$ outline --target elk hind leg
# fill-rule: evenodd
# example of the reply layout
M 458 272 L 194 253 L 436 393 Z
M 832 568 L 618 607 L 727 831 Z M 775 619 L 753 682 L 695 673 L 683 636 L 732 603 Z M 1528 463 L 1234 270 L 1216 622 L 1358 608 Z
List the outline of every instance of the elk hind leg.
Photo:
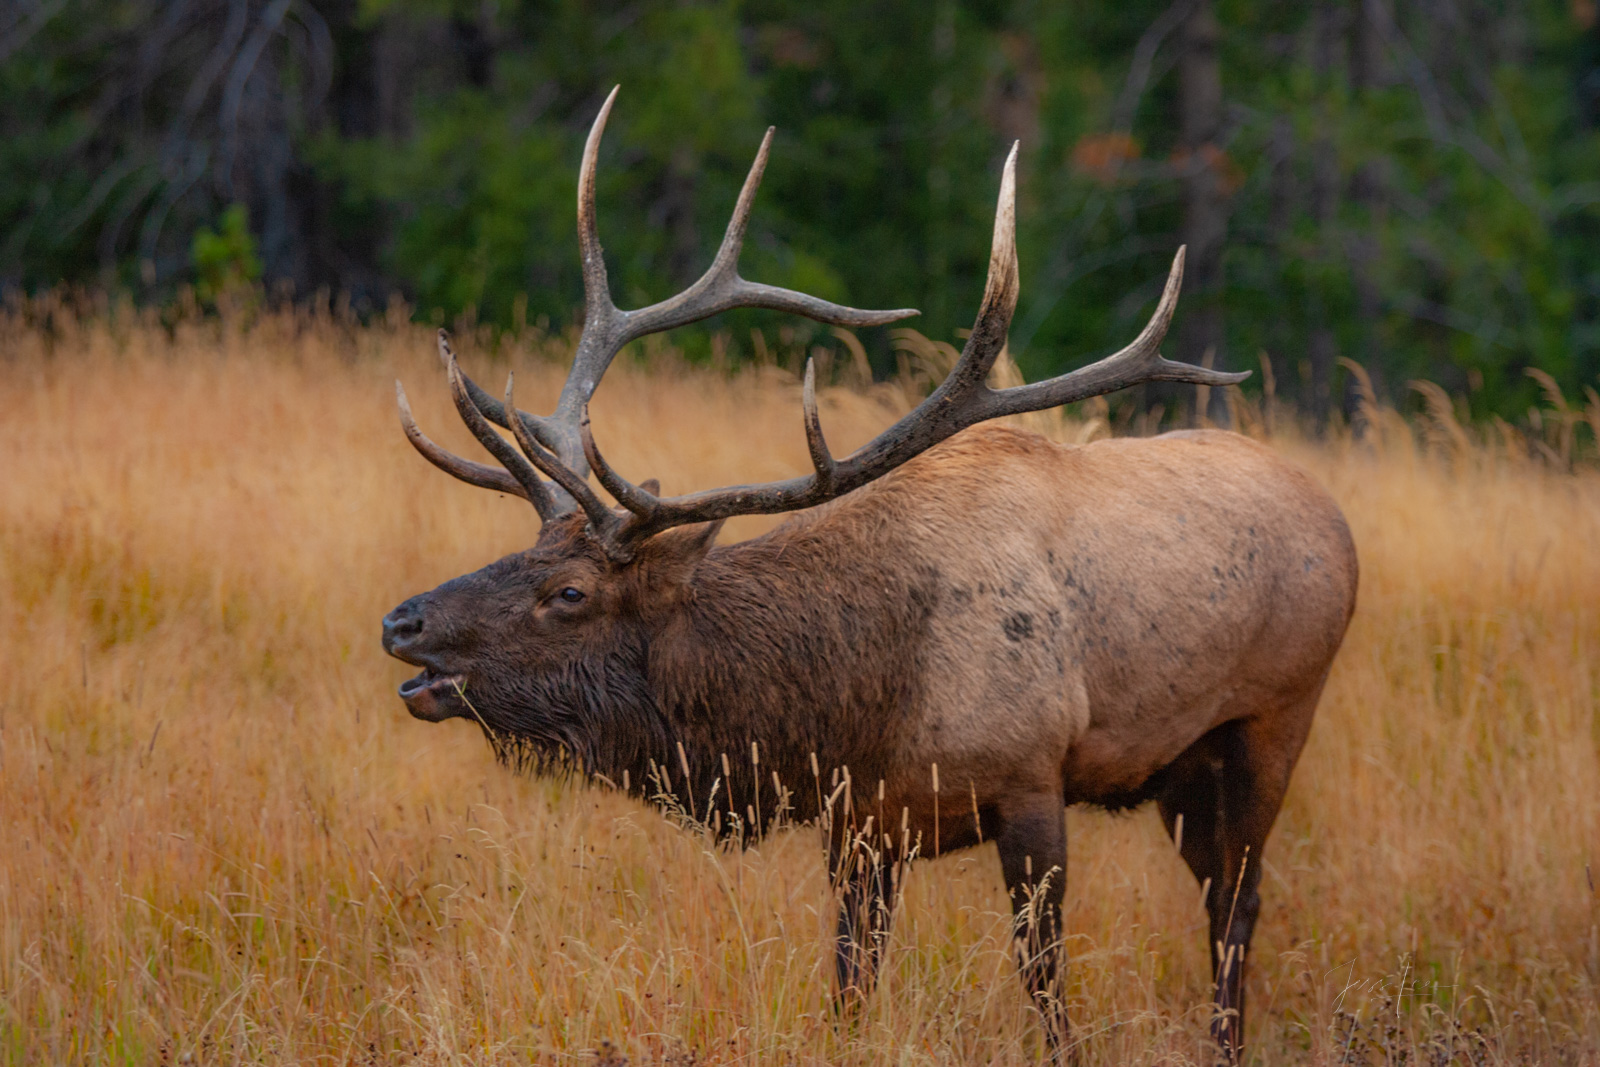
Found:
M 1236 1063 L 1243 1048 L 1245 997 L 1245 961 L 1259 910 L 1263 846 L 1277 815 L 1306 734 L 1317 693 L 1308 700 L 1271 714 L 1224 723 L 1201 739 L 1170 766 L 1157 799 L 1164 822 L 1198 881 L 1205 885 L 1216 1010 L 1211 1032 L 1226 1060 Z
M 1014 934 L 1022 980 L 1042 1018 L 1047 1045 L 1053 1062 L 1061 1062 L 1068 1048 L 1069 1028 L 1058 982 L 1063 950 L 1061 940 L 1061 909 L 1065 888 L 1067 852 L 1064 804 L 1060 790 L 1029 797 L 1024 803 L 1005 805 L 996 841 L 1015 918 Z

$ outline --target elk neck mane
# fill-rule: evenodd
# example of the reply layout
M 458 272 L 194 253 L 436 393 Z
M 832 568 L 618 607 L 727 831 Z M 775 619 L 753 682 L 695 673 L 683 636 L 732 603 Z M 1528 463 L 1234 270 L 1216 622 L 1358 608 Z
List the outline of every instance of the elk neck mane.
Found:
M 673 803 L 704 821 L 749 822 L 748 811 L 756 811 L 763 830 L 782 805 L 791 819 L 813 820 L 840 772 L 870 790 L 893 762 L 898 727 L 918 703 L 919 666 L 938 596 L 939 575 L 908 560 L 894 523 L 862 522 L 863 516 L 831 505 L 798 515 L 762 537 L 712 549 L 696 568 L 686 595 L 657 617 L 643 621 L 623 648 L 554 685 L 530 683 L 527 700 L 566 702 L 560 734 L 522 735 L 513 730 L 490 730 L 490 739 L 503 759 L 538 772 L 562 763 L 658 803 Z

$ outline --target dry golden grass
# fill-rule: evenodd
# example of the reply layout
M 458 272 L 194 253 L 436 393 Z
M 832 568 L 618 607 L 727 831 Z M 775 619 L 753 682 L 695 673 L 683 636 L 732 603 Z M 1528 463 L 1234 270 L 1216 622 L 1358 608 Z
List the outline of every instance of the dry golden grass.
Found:
M 612 1063 L 1032 1063 L 1039 1036 L 1006 953 L 1007 915 L 996 859 L 987 849 L 918 866 L 908 884 L 880 990 L 860 1018 L 838 1022 L 829 1007 L 831 903 L 814 830 L 785 831 L 746 854 L 721 852 L 630 801 L 583 785 L 519 778 L 496 766 L 473 725 L 413 722 L 392 691 L 408 670 L 381 654 L 377 620 L 402 598 L 526 544 L 534 530 L 525 505 L 452 482 L 411 453 L 396 426 L 390 380 L 403 376 L 429 432 L 469 452 L 423 330 L 397 322 L 358 330 L 324 317 L 267 316 L 253 326 L 190 321 L 169 334 L 138 317 L 30 324 L 14 313 L 0 335 L 0 1058 L 9 1063 L 594 1063 L 607 1040 Z M 1600 860 L 1600 475 L 1562 473 L 1470 443 L 1436 461 L 1382 417 L 1379 445 L 1279 443 L 1334 491 L 1353 525 L 1363 567 L 1360 606 L 1270 848 L 1251 982 L 1250 1058 L 1257 1063 L 1597 1062 L 1600 1048 L 1600 902 L 1585 869 Z M 1199 891 L 1148 811 L 1121 818 L 1074 810 L 1068 904 L 1071 1011 L 1086 1064 L 1203 1061 L 1208 979 Z M 771 477 L 805 467 L 796 385 L 775 369 L 731 379 L 657 355 L 651 371 L 618 365 L 596 403 L 597 431 L 622 470 L 661 476 L 670 489 Z M 907 389 L 828 393 L 823 416 L 838 448 L 854 447 L 905 407 Z M 532 340 L 510 346 L 525 404 L 545 404 L 558 384 L 561 342 Z M 468 361 L 493 380 L 487 356 L 468 343 Z

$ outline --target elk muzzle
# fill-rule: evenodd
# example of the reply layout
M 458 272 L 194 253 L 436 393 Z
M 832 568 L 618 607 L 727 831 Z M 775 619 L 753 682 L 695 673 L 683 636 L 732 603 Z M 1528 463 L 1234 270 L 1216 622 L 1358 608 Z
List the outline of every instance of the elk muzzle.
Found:
M 382 622 L 384 649 L 389 655 L 424 669 L 400 685 L 398 692 L 411 714 L 416 718 L 433 722 L 470 713 L 464 691 L 464 675 L 447 670 L 432 645 L 437 626 L 430 632 L 427 594 L 406 601 L 385 616 Z

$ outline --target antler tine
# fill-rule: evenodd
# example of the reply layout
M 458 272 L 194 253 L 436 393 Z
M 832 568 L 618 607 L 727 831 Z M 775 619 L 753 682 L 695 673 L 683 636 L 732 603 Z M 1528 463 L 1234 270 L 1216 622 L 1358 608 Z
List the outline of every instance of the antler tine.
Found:
M 514 404 L 514 375 L 508 375 L 503 409 L 510 414 L 511 430 L 518 444 L 531 463 L 554 482 L 583 509 L 597 529 L 603 529 L 612 517 L 611 511 L 591 489 L 584 478 L 578 475 L 545 449 L 532 435 L 525 415 Z
M 986 392 L 987 375 L 1004 347 L 1020 290 L 1019 267 L 1015 238 L 1015 169 L 1021 142 L 1014 142 L 1003 167 L 992 237 L 990 259 L 984 294 L 977 317 L 959 360 L 939 390 L 963 393 Z
M 711 266 L 698 284 L 725 271 L 735 271 L 740 254 L 754 200 L 764 175 L 775 130 L 769 126 L 765 132 L 756 156 L 742 186 L 717 254 Z
M 510 410 L 519 415 L 525 431 L 580 479 L 586 475 L 582 450 L 570 414 L 582 405 L 572 403 L 580 395 L 585 402 L 613 357 L 626 341 L 616 340 L 622 314 L 611 300 L 603 253 L 598 235 L 595 206 L 595 192 L 598 152 L 604 129 L 620 89 L 618 85 L 609 93 L 588 133 L 581 162 L 577 194 L 577 222 L 585 292 L 585 326 L 554 416 L 544 417 L 506 407 L 463 374 L 464 387 L 474 406 L 488 421 L 516 432 Z M 447 367 L 454 356 L 450 349 L 447 331 L 439 330 L 440 355 Z
M 420 429 L 415 420 L 402 384 L 396 380 L 396 397 L 402 426 L 407 438 L 415 449 L 432 464 L 456 478 L 470 484 L 519 497 L 526 500 L 530 498 L 528 492 L 507 470 L 471 461 L 447 451 L 429 439 Z
M 1186 246 L 1176 252 L 1159 304 L 1139 336 L 1125 348 L 1092 364 L 1049 380 L 1002 390 L 991 395 L 994 417 L 1055 407 L 1149 381 L 1173 381 L 1218 387 L 1236 384 L 1248 378 L 1251 372 L 1220 372 L 1191 364 L 1170 361 L 1161 357 L 1158 349 L 1169 327 L 1177 302 L 1185 266 Z
M 753 307 L 792 312 L 832 325 L 858 327 L 882 325 L 920 313 L 914 309 L 871 311 L 840 305 L 788 289 L 747 281 L 739 276 L 737 267 L 751 209 L 766 166 L 775 129 L 768 127 L 740 193 L 717 254 L 708 270 L 684 292 L 648 307 L 625 313 L 627 340 L 684 325 L 736 307 Z
M 583 269 L 587 312 L 586 324 L 605 313 L 617 314 L 617 310 L 610 297 L 607 272 L 598 233 L 595 205 L 596 174 L 599 147 L 607 121 L 620 89 L 618 84 L 608 95 L 593 124 L 586 140 L 581 163 L 577 195 L 578 236 Z
M 513 427 L 501 401 L 489 394 L 463 373 L 463 379 L 466 389 L 474 404 L 488 421 L 509 430 Z M 520 414 L 535 438 L 549 450 L 554 442 L 546 439 L 549 435 L 545 419 L 519 409 Z M 447 329 L 438 330 L 438 342 L 441 361 L 447 371 L 451 360 L 455 358 Z
M 585 319 L 576 354 L 557 402 L 555 413 L 545 422 L 553 452 L 581 475 L 584 460 L 576 424 L 584 407 L 617 352 L 630 340 L 626 333 L 627 313 L 618 309 L 610 296 L 608 277 L 598 233 L 595 199 L 598 152 L 607 120 L 621 87 L 617 85 L 608 95 L 588 134 L 582 157 L 577 194 L 577 222 L 585 292 Z
M 496 432 L 473 403 L 465 385 L 464 376 L 452 354 L 447 366 L 454 402 L 461 417 L 476 438 L 526 491 L 525 496 L 534 506 L 543 521 L 547 521 L 561 514 L 550 491 L 532 465 L 508 442 Z
M 814 360 L 808 356 L 802 391 L 802 404 L 808 449 L 819 487 L 830 488 L 834 479 L 837 465 L 826 443 L 820 423 L 815 387 L 815 373 Z
M 601 484 L 622 506 L 639 518 L 647 521 L 653 517 L 660 502 L 656 494 L 623 478 L 606 462 L 594 440 L 587 407 L 585 407 L 580 425 L 580 435 L 586 458 Z M 648 484 L 660 485 L 652 480 Z

